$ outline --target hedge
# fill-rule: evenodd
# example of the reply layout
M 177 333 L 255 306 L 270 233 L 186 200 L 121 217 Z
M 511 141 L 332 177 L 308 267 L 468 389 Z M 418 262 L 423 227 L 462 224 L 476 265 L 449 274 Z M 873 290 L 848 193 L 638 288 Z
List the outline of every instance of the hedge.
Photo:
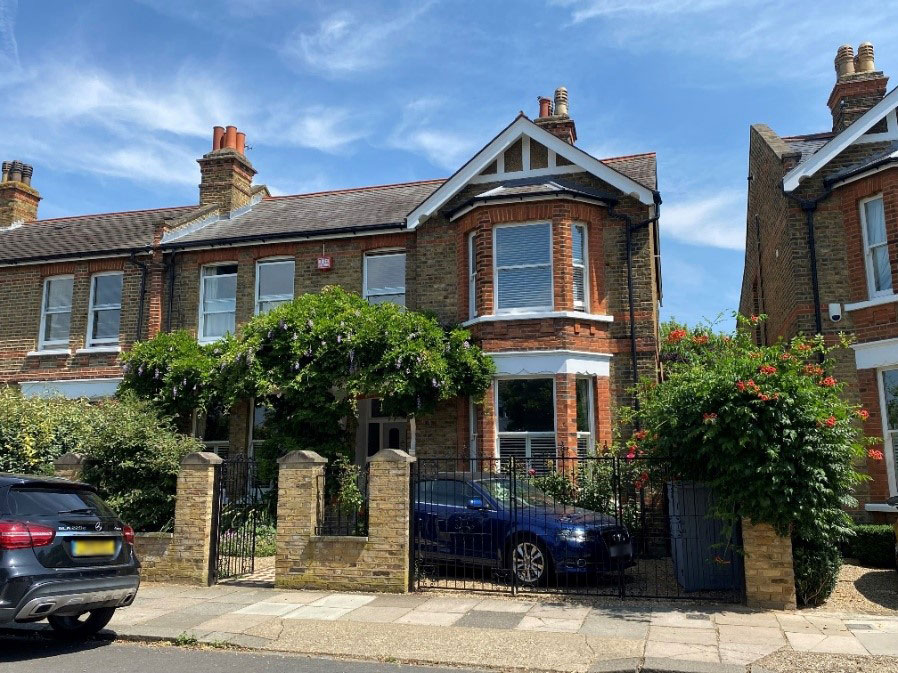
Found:
M 847 537 L 844 544 L 846 557 L 855 558 L 863 566 L 886 568 L 894 568 L 896 561 L 895 554 L 896 536 L 893 527 L 887 524 L 877 525 L 857 525 L 853 527 L 853 535 Z

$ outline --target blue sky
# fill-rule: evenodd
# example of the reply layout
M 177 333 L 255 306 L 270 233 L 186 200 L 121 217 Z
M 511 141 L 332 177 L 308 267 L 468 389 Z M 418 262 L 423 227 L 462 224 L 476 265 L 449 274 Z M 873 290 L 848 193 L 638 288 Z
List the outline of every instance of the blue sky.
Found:
M 898 73 L 898 7 L 880 2 L 776 2 L 745 0 L 570 0 L 363 2 L 264 0 L 82 0 L 0 1 L 0 154 L 35 164 L 34 184 L 42 194 L 41 217 L 186 204 L 197 201 L 198 157 L 208 150 L 212 125 L 235 124 L 247 133 L 249 157 L 274 193 L 290 193 L 447 176 L 522 110 L 535 117 L 538 97 L 566 85 L 581 147 L 600 157 L 656 150 L 662 196 L 662 260 L 665 286 L 664 315 L 692 322 L 737 308 L 743 257 L 748 126 L 763 121 L 783 135 L 829 130 L 831 122 L 825 103 L 834 79 L 833 58 L 840 43 L 874 42 L 878 69 Z

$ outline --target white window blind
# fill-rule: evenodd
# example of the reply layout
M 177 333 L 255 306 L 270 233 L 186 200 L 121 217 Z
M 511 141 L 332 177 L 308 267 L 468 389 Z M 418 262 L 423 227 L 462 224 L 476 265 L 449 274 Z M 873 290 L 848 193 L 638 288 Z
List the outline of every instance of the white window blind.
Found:
M 70 328 L 72 304 L 73 276 L 59 276 L 45 279 L 42 304 L 41 325 L 39 339 L 39 348 L 44 349 L 62 346 L 68 346 Z
M 92 279 L 91 284 L 88 324 L 88 334 L 87 345 L 92 346 L 117 344 L 119 340 L 123 275 L 119 273 L 96 274 Z
M 573 276 L 573 300 L 574 308 L 586 308 L 587 286 L 586 259 L 587 258 L 586 245 L 586 230 L 584 225 L 574 225 L 572 228 L 572 254 Z
M 392 302 L 402 306 L 405 306 L 405 282 L 406 254 L 403 252 L 373 254 L 365 256 L 364 283 L 365 296 L 371 304 L 376 304 L 386 302 Z
M 203 267 L 201 279 L 201 297 L 199 335 L 199 341 L 212 341 L 235 331 L 237 265 L 220 265 Z
M 257 277 L 256 282 L 256 305 L 255 310 L 256 314 L 265 313 L 282 304 L 291 301 L 294 295 L 295 260 L 271 260 L 259 262 L 256 268 Z
M 553 305 L 551 246 L 551 225 L 547 223 L 499 227 L 495 229 L 495 240 L 496 304 L 498 312 L 522 312 L 535 309 L 551 309 Z
M 882 197 L 864 201 L 862 206 L 865 246 L 865 258 L 867 270 L 869 291 L 871 296 L 878 296 L 891 294 L 893 288 Z
M 476 297 L 476 261 L 475 238 L 475 231 L 468 234 L 468 292 L 469 318 L 473 318 L 477 316 Z

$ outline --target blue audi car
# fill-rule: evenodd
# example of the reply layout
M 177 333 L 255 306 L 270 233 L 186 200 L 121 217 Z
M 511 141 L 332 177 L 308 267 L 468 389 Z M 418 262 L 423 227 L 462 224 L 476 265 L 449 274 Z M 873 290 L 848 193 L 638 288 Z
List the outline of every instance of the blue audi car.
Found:
M 509 571 L 520 586 L 536 586 L 563 574 L 616 571 L 634 565 L 633 545 L 627 529 L 608 516 L 593 511 L 556 504 L 552 498 L 522 479 L 491 473 L 446 473 L 418 479 L 415 485 L 415 554 L 423 561 L 456 566 L 484 566 Z

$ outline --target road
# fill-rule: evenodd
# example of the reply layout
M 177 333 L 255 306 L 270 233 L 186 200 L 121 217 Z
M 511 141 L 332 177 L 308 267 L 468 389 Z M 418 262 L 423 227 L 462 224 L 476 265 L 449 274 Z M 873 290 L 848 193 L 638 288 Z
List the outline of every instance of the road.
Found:
M 476 673 L 455 668 L 441 668 L 369 662 L 352 662 L 292 655 L 262 654 L 225 650 L 185 648 L 163 645 L 149 645 L 98 640 L 80 644 L 64 644 L 42 637 L 24 637 L 0 632 L 0 670 L 4 673 L 82 673 L 258 673 L 418 673 Z

